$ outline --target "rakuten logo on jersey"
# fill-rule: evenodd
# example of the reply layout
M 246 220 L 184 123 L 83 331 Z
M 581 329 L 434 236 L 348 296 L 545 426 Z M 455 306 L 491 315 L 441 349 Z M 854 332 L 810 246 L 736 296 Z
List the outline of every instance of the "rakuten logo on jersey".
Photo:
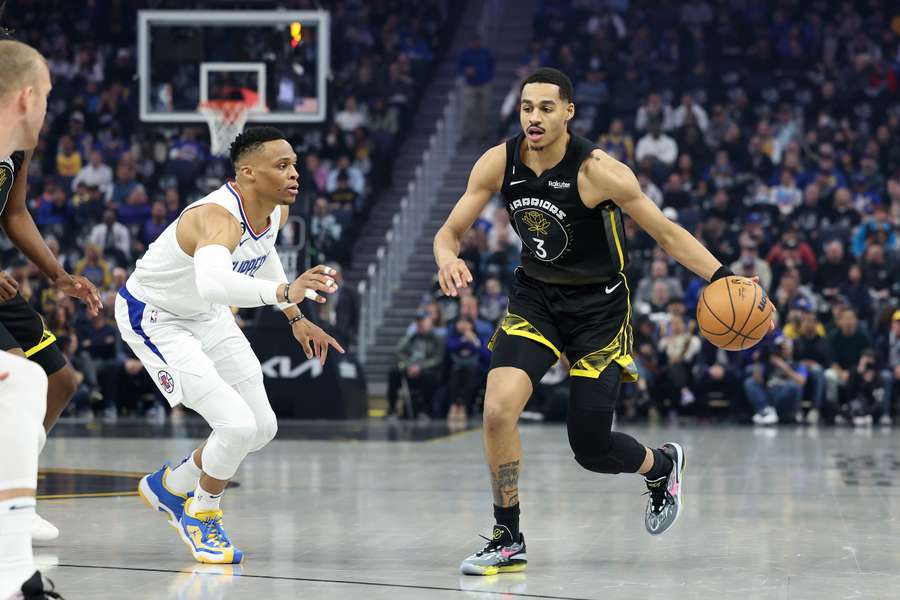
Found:
M 548 186 L 554 189 L 570 189 L 572 183 L 568 182 L 548 181 Z

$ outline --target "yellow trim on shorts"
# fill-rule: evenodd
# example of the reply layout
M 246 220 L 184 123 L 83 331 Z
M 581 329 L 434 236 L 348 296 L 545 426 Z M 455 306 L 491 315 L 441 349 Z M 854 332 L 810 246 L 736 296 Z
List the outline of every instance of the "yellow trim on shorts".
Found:
M 561 353 L 554 344 L 541 334 L 537 328 L 521 316 L 511 313 L 507 313 L 504 317 L 497 331 L 502 329 L 507 335 L 523 337 L 532 340 L 545 346 L 554 352 L 555 356 L 559 358 Z M 495 343 L 497 332 L 488 344 L 489 349 L 492 350 Z
M 57 339 L 53 333 L 46 329 L 44 329 L 40 342 L 31 348 L 25 351 L 25 356 L 30 357 L 39 352 L 56 341 Z
M 630 289 L 624 272 L 620 272 L 627 291 L 627 312 L 622 324 L 611 342 L 604 348 L 586 355 L 572 365 L 569 374 L 573 377 L 577 376 L 597 379 L 607 367 L 614 362 L 620 365 L 623 369 L 623 382 L 637 382 L 638 376 L 637 368 L 631 355 L 633 339 L 633 333 L 631 323 Z

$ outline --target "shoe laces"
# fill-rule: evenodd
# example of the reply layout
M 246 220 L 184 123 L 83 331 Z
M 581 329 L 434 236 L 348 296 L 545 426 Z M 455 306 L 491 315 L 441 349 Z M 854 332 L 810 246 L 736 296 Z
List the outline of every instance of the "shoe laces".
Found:
M 664 478 L 656 482 L 647 482 L 648 491 L 641 495 L 650 495 L 651 510 L 655 514 L 661 514 L 670 501 L 671 496 L 667 488 L 668 478 Z M 657 483 L 657 485 L 651 485 L 651 483 Z
M 210 546 L 221 547 L 230 545 L 230 541 L 221 525 L 222 519 L 221 515 L 215 515 L 204 518 L 203 522 L 206 528 L 206 538 L 205 543 Z
M 494 552 L 504 547 L 502 539 L 493 539 L 479 534 L 479 538 L 480 537 L 488 542 L 483 549 L 476 554 L 480 556 L 487 553 Z

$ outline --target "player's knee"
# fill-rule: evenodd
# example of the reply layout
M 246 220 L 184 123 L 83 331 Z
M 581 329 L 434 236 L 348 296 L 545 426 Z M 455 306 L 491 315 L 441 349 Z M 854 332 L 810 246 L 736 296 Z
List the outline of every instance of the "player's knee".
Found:
M 517 408 L 515 403 L 502 401 L 492 402 L 486 401 L 485 404 L 483 418 L 483 425 L 487 434 L 498 433 L 514 429 L 517 423 L 520 411 Z
M 608 457 L 611 444 L 610 431 L 605 433 L 601 430 L 592 430 L 573 428 L 570 424 L 569 431 L 569 441 L 576 463 L 589 470 L 596 471 L 598 466 Z
M 236 446 L 242 447 L 248 452 L 257 436 L 259 427 L 255 418 L 250 414 L 249 418 L 246 416 L 236 420 L 223 427 L 227 431 L 229 438 L 234 440 Z
M 531 384 L 526 373 L 516 369 L 510 369 L 506 370 L 494 369 L 489 375 L 485 395 L 483 419 L 483 424 L 487 434 L 508 431 L 515 428 L 521 411 L 531 392 Z
M 257 429 L 256 434 L 252 443 L 250 451 L 253 452 L 260 450 L 273 440 L 277 433 L 278 428 L 277 419 L 274 413 L 270 411 L 267 415 L 257 417 Z

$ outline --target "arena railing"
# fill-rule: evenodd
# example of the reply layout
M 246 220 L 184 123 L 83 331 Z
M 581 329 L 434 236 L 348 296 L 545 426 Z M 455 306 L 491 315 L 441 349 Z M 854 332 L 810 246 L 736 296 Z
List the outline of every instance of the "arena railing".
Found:
M 385 235 L 384 243 L 376 251 L 375 260 L 368 266 L 366 278 L 359 283 L 357 290 L 362 301 L 359 321 L 357 350 L 360 362 L 365 363 L 369 347 L 374 343 L 378 327 L 382 324 L 393 292 L 400 288 L 400 282 L 428 214 L 439 185 L 451 161 L 452 154 L 455 150 L 462 109 L 462 80 L 458 79 L 454 88 L 449 94 L 443 112 L 420 163 L 416 166 L 413 179 L 407 186 L 407 192 L 401 200 L 399 209 L 393 218 L 392 225 Z
M 374 262 L 369 264 L 366 277 L 358 285 L 357 289 L 361 302 L 357 350 L 360 362 L 365 364 L 369 348 L 374 344 L 378 328 L 383 322 L 394 291 L 399 290 L 401 278 L 411 257 L 439 185 L 448 168 L 456 148 L 462 115 L 462 96 L 463 80 L 459 78 L 449 95 L 440 120 L 411 182 L 381 246 L 377 250 Z M 498 26 L 508 0 L 484 0 L 478 31 L 487 46 L 493 46 Z

